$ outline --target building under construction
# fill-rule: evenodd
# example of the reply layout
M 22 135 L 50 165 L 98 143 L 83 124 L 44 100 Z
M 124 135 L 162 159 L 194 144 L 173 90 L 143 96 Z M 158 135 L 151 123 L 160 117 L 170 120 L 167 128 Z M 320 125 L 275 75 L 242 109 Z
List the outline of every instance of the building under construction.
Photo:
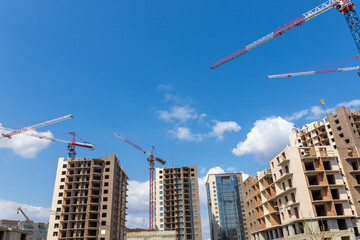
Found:
M 270 168 L 257 173 L 257 177 L 250 177 L 243 182 L 243 196 L 246 228 L 245 239 L 265 240 L 270 239 L 312 239 L 313 235 L 324 239 L 360 239 L 359 229 L 360 209 L 360 172 L 359 168 L 360 162 L 360 112 L 354 111 L 342 107 L 335 110 L 336 114 L 330 113 L 323 120 L 306 125 L 301 129 L 295 129 L 290 136 L 291 146 L 286 148 L 270 161 Z
M 161 231 L 176 230 L 176 239 L 193 240 L 198 240 L 202 239 L 200 208 L 198 184 L 197 167 L 195 166 L 189 166 L 191 167 L 169 168 L 156 168 L 156 182 L 155 186 L 156 192 L 155 196 L 156 208 L 156 228 Z
M 108 159 L 105 155 L 104 159 L 69 159 L 59 158 L 54 190 L 48 233 L 47 239 L 60 240 L 70 239 L 79 240 L 85 239 L 90 240 L 123 240 L 125 236 L 126 199 L 127 195 L 128 176 L 120 165 L 118 160 L 115 155 L 111 155 Z

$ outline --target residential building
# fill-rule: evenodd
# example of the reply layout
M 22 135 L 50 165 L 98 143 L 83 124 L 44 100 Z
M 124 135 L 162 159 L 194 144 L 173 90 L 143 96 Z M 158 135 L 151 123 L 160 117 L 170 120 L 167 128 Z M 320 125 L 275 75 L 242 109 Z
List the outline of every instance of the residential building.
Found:
M 210 234 L 212 240 L 241 240 L 245 239 L 243 216 L 242 185 L 242 173 L 233 173 L 231 174 L 209 174 L 206 183 L 207 195 L 208 209 L 210 225 Z
M 161 231 L 175 230 L 177 238 L 175 239 L 198 240 L 202 239 L 201 221 L 199 195 L 198 183 L 197 166 L 188 166 L 190 167 L 170 168 L 156 168 L 155 195 L 155 199 L 156 207 L 155 211 L 156 217 L 156 228 Z
M 0 240 L 30 240 L 30 233 L 26 231 L 7 227 L 4 227 L 0 226 Z
M 23 230 L 29 233 L 29 240 L 42 240 L 42 239 L 46 240 L 47 234 L 48 224 L 42 223 L 32 223 L 25 221 L 4 220 L 0 220 L 0 226 L 3 227 L 21 230 Z M 37 227 L 34 230 L 33 224 Z
M 331 235 L 330 230 L 336 232 L 336 236 L 330 236 L 334 239 L 354 239 L 357 231 L 350 194 L 341 170 L 337 153 L 332 146 L 300 147 L 291 146 L 286 148 L 270 162 L 270 169 L 259 172 L 255 178 L 249 178 L 244 181 L 244 199 L 246 223 L 252 238 L 257 240 L 286 238 L 297 239 L 305 239 L 313 231 L 317 231 L 319 225 L 326 232 Z
M 53 214 L 50 215 L 48 235 L 48 239 L 70 239 L 78 240 L 82 239 L 93 240 L 122 240 L 125 236 L 125 225 L 127 186 L 128 177 L 114 154 L 108 158 L 105 154 L 104 159 L 69 159 L 59 158 L 54 190 L 53 199 L 51 210 Z
M 327 118 L 306 125 L 301 129 L 294 128 L 290 137 L 290 146 L 286 148 L 270 162 L 270 169 L 258 172 L 256 177 L 250 177 L 244 181 L 243 188 L 244 196 L 245 222 L 247 229 L 245 233 L 246 239 L 301 239 L 308 238 L 312 232 L 322 233 L 324 237 L 335 239 L 360 239 L 359 230 L 360 200 L 360 111 L 351 111 L 343 106 L 335 110 L 335 114 L 331 113 L 327 114 Z
M 360 228 L 360 157 L 360 111 L 346 109 L 345 107 L 341 107 L 335 110 L 335 114 L 331 113 L 327 114 L 327 118 L 321 119 L 321 120 L 307 125 L 301 130 L 297 129 L 290 137 L 291 143 L 301 147 L 324 146 L 332 146 L 336 150 L 341 169 L 350 192 L 351 201 L 355 211 L 357 228 Z

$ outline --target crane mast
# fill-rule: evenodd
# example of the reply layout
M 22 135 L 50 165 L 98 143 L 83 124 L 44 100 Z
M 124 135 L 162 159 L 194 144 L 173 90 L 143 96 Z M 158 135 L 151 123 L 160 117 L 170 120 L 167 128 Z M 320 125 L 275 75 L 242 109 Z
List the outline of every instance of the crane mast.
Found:
M 149 229 L 151 232 L 154 228 L 153 224 L 154 212 L 154 195 L 153 197 L 154 189 L 154 183 L 153 185 L 154 177 L 154 160 L 164 165 L 166 162 L 160 158 L 153 156 L 154 146 L 153 146 L 151 151 L 150 153 L 133 143 L 126 139 L 122 136 L 116 133 L 112 134 L 118 138 L 119 138 L 125 142 L 141 151 L 145 154 L 149 156 L 147 160 L 149 163 Z

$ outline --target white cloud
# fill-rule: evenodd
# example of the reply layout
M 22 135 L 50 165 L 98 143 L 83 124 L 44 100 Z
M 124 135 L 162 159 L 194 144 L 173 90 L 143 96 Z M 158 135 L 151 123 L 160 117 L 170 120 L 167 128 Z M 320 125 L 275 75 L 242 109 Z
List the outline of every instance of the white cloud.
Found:
M 159 84 L 158 87 L 158 89 L 167 91 L 171 91 L 174 90 L 173 86 L 170 84 Z
M 250 175 L 246 173 L 242 172 L 241 171 L 243 180 L 244 182 Z
M 288 137 L 292 130 L 294 124 L 280 117 L 271 117 L 264 120 L 257 120 L 254 125 L 250 132 L 247 134 L 247 138 L 243 141 L 239 142 L 236 147 L 232 150 L 233 154 L 237 156 L 241 156 L 247 154 L 254 154 L 259 162 L 268 162 L 269 158 L 274 156 L 284 148 L 290 142 Z
M 225 132 L 237 132 L 241 130 L 241 128 L 236 122 L 232 121 L 225 121 L 223 122 L 216 122 L 212 129 L 212 133 L 209 134 L 212 135 L 216 136 L 218 140 L 221 140 L 225 137 L 223 136 Z
M 127 208 L 127 212 L 126 221 L 127 219 L 126 226 L 129 228 L 148 228 L 148 224 L 149 198 L 149 181 L 141 182 L 133 180 L 129 181 L 128 189 Z
M 126 216 L 126 227 L 131 228 L 135 228 L 148 229 L 148 216 L 141 217 L 135 216 L 129 214 L 129 215 Z
M 176 130 L 170 130 L 168 131 L 172 136 L 173 137 L 182 141 L 201 141 L 207 138 L 214 137 L 215 137 L 219 140 L 223 140 L 225 132 L 237 132 L 241 130 L 241 128 L 236 122 L 232 121 L 228 121 L 226 122 L 216 122 L 214 126 L 212 127 L 212 131 L 208 133 L 193 133 L 190 128 L 186 127 L 178 127 L 174 129 Z
M 163 110 L 157 111 L 159 118 L 163 120 L 168 121 L 177 120 L 181 122 L 185 122 L 192 119 L 196 119 L 198 116 L 198 115 L 195 110 L 196 109 L 191 108 L 187 105 L 183 105 L 185 106 L 176 106 L 172 107 L 170 111 Z
M 237 168 L 235 167 L 230 167 L 226 168 L 226 171 L 229 172 L 236 172 L 237 170 Z
M 306 119 L 317 119 L 319 120 L 325 117 L 326 117 L 325 111 L 323 107 L 319 104 L 320 105 L 313 106 L 308 109 L 296 112 L 289 116 L 285 117 L 286 120 L 291 121 L 297 120 L 306 117 Z M 328 108 L 326 109 L 327 113 L 334 112 L 338 108 L 342 106 L 346 107 L 347 108 L 356 108 L 360 106 L 360 99 L 355 99 L 348 102 L 342 102 L 338 104 L 334 107 Z
M 31 136 L 23 134 L 17 134 L 19 135 L 14 135 L 11 139 L 5 138 L 0 139 L 0 148 L 6 148 L 11 149 L 15 152 L 14 153 L 19 155 L 25 158 L 35 158 L 37 154 L 41 151 L 45 149 L 50 145 L 51 141 L 43 139 L 38 138 Z M 53 136 L 51 132 L 50 131 L 44 132 L 37 132 L 34 130 L 32 130 L 27 132 L 27 134 L 34 134 L 38 135 L 52 138 Z M 0 134 L 7 133 L 9 133 L 1 129 L 0 130 Z
M 32 220 L 36 222 L 43 222 L 47 223 L 49 221 L 50 211 L 51 213 L 50 208 L 46 208 L 28 205 L 28 204 L 13 202 L 15 201 L 9 201 L 1 199 L 0 200 L 0 219 L 17 220 L 19 220 L 24 221 L 25 219 L 23 215 L 21 213 L 17 214 L 17 208 L 20 206 L 22 209 L 31 219 Z
M 140 182 L 132 180 L 129 181 L 128 201 L 127 205 L 129 214 L 130 213 L 140 213 L 147 212 L 149 207 L 149 181 L 144 182 Z
M 349 102 L 343 102 L 338 104 L 337 107 L 344 106 L 348 108 L 352 108 L 359 107 L 360 105 L 360 99 L 357 99 L 353 100 Z
M 200 141 L 203 139 L 203 135 L 199 134 L 196 134 L 192 133 L 190 128 L 184 127 L 179 127 L 174 130 L 170 130 L 168 131 L 172 136 L 173 137 L 180 140 L 181 141 Z
M 310 108 L 309 115 L 308 114 L 307 119 L 318 119 L 326 117 L 326 116 L 325 112 L 323 108 L 319 106 L 314 106 Z M 330 108 L 329 110 L 331 111 Z
M 309 110 L 306 109 L 306 110 L 299 111 L 294 113 L 291 115 L 287 117 L 284 118 L 288 121 L 292 121 L 297 120 L 305 116 L 309 113 Z

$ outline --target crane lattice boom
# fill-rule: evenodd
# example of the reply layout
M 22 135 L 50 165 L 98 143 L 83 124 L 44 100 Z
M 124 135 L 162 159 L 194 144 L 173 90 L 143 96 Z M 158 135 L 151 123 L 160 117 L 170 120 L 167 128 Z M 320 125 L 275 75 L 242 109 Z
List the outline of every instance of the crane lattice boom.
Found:
M 261 45 L 277 37 L 294 28 L 331 9 L 331 8 L 335 8 L 344 14 L 356 42 L 360 52 L 360 40 L 358 32 L 360 32 L 359 26 L 359 22 L 355 12 L 353 3 L 349 0 L 330 0 L 305 13 L 299 17 L 280 27 L 275 30 L 264 37 L 250 44 L 230 55 L 213 64 L 210 69 L 213 69 L 235 58 L 240 56 Z
M 280 74 L 274 75 L 270 75 L 267 77 L 268 79 L 279 78 L 293 77 L 300 76 L 311 75 L 327 73 L 340 72 L 347 71 L 351 71 L 360 70 L 360 66 L 358 66 L 356 67 L 340 68 L 323 70 L 315 71 L 311 71 L 292 73 Z
M 28 131 L 34 129 L 46 126 L 62 121 L 72 118 L 74 117 L 71 114 L 69 115 L 64 116 L 51 120 L 38 124 L 28 127 L 23 128 L 18 130 L 14 130 L 8 133 L 0 135 L 0 139 L 3 138 L 10 138 L 15 135 L 23 133 Z

